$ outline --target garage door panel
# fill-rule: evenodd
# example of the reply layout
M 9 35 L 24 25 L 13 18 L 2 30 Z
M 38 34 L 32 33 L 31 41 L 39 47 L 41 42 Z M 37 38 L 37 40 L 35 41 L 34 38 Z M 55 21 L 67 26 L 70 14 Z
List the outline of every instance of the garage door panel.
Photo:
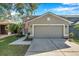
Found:
M 52 26 L 45 25 L 39 26 L 41 25 L 37 26 L 34 26 L 34 37 L 37 38 L 62 38 L 63 36 L 63 26 L 52 25 Z

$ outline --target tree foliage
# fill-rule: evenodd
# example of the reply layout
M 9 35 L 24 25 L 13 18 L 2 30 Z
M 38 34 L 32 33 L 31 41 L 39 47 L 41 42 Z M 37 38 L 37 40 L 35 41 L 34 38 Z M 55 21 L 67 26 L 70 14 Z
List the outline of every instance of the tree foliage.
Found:
M 79 24 L 75 24 L 77 25 L 74 25 L 74 28 L 78 30 L 79 30 Z
M 21 23 L 17 23 L 19 24 L 11 24 L 7 26 L 7 30 L 13 33 L 13 32 L 17 32 L 17 33 L 21 31 L 23 27 L 23 24 Z
M 7 19 L 11 19 L 11 20 L 17 18 L 19 19 L 20 17 L 20 16 L 24 15 L 31 16 L 33 13 L 36 8 L 37 10 L 37 8 L 39 4 L 31 3 L 0 3 L 0 20 L 3 19 L 1 20 Z M 19 24 L 21 23 L 17 24 L 13 24 L 9 25 L 8 30 L 9 31 L 13 32 L 13 31 L 17 30 L 17 32 L 20 32 L 22 30 L 23 26 L 23 24 Z M 13 10 L 15 13 L 19 13 L 19 17 L 16 17 L 16 15 L 14 16 L 10 13 L 12 13 Z M 14 17 L 15 17 L 16 18 L 14 18 Z M 19 21 L 20 20 L 18 20 L 18 21 Z
M 21 15 L 25 14 L 26 15 L 32 15 L 32 14 L 36 8 L 37 8 L 39 4 L 31 3 L 0 3 L 0 19 L 1 17 L 5 18 L 9 18 L 10 19 L 12 17 L 11 12 L 13 11 L 17 13 L 20 13 Z

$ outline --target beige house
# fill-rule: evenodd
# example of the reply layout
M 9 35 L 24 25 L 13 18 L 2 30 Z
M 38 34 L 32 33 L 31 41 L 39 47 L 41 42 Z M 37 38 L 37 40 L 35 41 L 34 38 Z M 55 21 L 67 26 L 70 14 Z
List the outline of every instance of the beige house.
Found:
M 15 22 L 11 20 L 5 19 L 7 20 L 0 20 L 0 35 L 5 34 L 11 34 L 11 32 L 7 30 L 9 25 L 12 24 L 16 23 Z
M 32 20 L 25 22 L 27 25 L 24 26 L 28 28 L 29 29 L 28 30 L 34 38 L 68 38 L 69 36 L 69 24 L 70 26 L 72 22 L 68 21 L 68 20 L 61 17 L 57 15 L 50 13 L 46 13 L 38 17 L 32 19 Z M 29 24 L 27 24 L 28 22 Z M 28 27 L 26 26 L 28 25 Z

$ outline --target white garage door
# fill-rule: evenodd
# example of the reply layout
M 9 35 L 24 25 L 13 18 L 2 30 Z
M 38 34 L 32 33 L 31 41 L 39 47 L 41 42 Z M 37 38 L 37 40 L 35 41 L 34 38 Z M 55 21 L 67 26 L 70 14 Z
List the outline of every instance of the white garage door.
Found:
M 61 25 L 51 25 L 53 26 L 49 25 L 38 25 L 34 26 L 34 38 L 62 38 L 63 36 L 63 26 Z

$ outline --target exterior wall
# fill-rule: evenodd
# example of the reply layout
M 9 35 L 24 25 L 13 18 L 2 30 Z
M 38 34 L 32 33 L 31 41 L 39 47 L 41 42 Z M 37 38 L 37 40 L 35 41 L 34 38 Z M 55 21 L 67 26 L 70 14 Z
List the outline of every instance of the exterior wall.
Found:
M 35 20 L 33 20 L 29 23 L 34 24 L 67 24 L 68 26 L 69 23 L 63 20 L 61 20 L 61 19 L 49 14 L 46 15 Z M 49 21 L 46 19 L 50 18 L 50 20 Z
M 31 21 L 29 25 L 30 27 L 28 29 L 31 34 L 32 34 L 32 25 L 35 24 L 64 24 L 65 26 L 65 30 L 64 28 L 65 34 L 65 36 L 68 37 L 69 33 L 69 23 L 63 20 L 61 20 L 61 19 L 49 14 L 46 15 L 37 19 Z M 49 18 L 50 18 L 50 20 L 46 20 Z
M 69 25 L 65 25 L 65 37 L 69 37 Z
M 29 26 L 29 22 L 25 22 L 24 25 L 24 29 L 25 33 L 27 33 Z

